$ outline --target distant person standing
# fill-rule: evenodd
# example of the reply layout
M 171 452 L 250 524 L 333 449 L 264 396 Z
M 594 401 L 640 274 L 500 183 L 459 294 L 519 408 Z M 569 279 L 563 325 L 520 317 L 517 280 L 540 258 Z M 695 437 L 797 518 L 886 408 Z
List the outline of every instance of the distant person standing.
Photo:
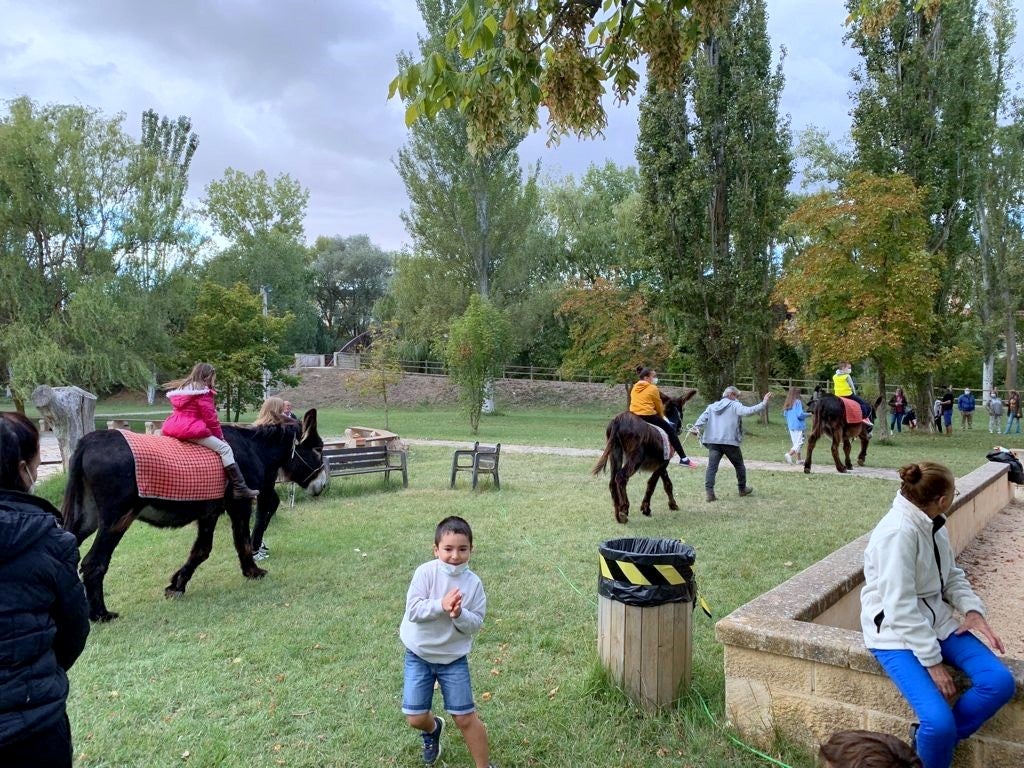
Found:
M 941 398 L 943 424 L 947 435 L 952 435 L 952 417 L 954 402 L 953 390 L 951 385 L 947 385 L 946 389 Z
M 902 432 L 903 416 L 907 406 L 907 401 L 902 387 L 898 387 L 894 395 L 889 399 L 888 404 L 890 408 L 890 432 Z
M 936 398 L 933 403 L 932 410 L 933 420 L 936 431 L 940 434 L 943 432 L 942 419 L 942 399 Z
M 740 496 L 748 496 L 754 491 L 746 482 L 746 471 L 740 446 L 743 436 L 741 417 L 755 414 L 763 411 L 771 397 L 771 392 L 766 393 L 761 402 L 753 406 L 744 406 L 738 401 L 739 391 L 734 385 L 723 390 L 722 399 L 709 405 L 696 421 L 691 431 L 698 435 L 703 427 L 701 441 L 708 450 L 709 454 L 705 477 L 706 501 L 712 502 L 717 500 L 714 490 L 718 467 L 723 455 L 728 459 L 735 469 Z
M 976 407 L 976 400 L 970 388 L 965 388 L 963 392 L 957 399 L 957 407 L 961 414 L 961 429 L 972 430 L 973 414 Z
M 986 404 L 986 410 L 989 416 L 989 434 L 998 434 L 1002 432 L 1003 403 L 999 396 L 998 389 L 992 389 Z
M 1015 390 L 1011 390 L 1008 397 L 1007 406 L 1007 416 L 1005 434 L 1010 434 L 1012 425 L 1016 424 L 1016 433 L 1020 434 L 1021 407 L 1019 393 Z

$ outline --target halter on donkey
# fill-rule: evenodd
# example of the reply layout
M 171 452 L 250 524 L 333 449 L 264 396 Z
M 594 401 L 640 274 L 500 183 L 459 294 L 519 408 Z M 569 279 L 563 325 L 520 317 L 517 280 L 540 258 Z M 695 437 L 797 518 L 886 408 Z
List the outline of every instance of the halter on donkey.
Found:
M 243 575 L 251 579 L 262 578 L 267 572 L 255 565 L 250 535 L 251 500 L 234 498 L 227 487 L 218 455 L 203 448 L 165 438 L 127 437 L 117 430 L 91 432 L 81 439 L 71 460 L 62 511 L 65 528 L 76 536 L 79 545 L 95 531 L 97 536 L 80 566 L 93 621 L 108 621 L 118 616 L 104 605 L 103 581 L 114 550 L 129 527 L 137 519 L 158 527 L 181 527 L 195 521 L 199 530 L 187 561 L 172 577 L 164 595 L 180 597 L 197 567 L 209 557 L 217 519 L 226 510 L 231 520 L 234 543 Z M 256 529 L 260 536 L 281 502 L 274 487 L 279 471 L 315 496 L 327 485 L 327 474 L 322 463 L 322 441 L 317 432 L 315 408 L 305 414 L 302 422 L 251 428 L 225 426 L 223 431 L 249 487 L 258 489 Z M 138 474 L 141 464 L 153 460 L 131 450 L 129 440 L 170 441 L 177 447 L 196 451 L 196 467 L 209 460 L 204 469 L 190 470 L 176 462 L 173 473 L 154 482 L 152 477 Z
M 669 498 L 669 510 L 679 510 L 673 495 L 673 487 L 667 469 L 670 459 L 664 441 L 662 431 L 631 413 L 625 412 L 616 416 L 609 424 L 606 430 L 606 448 L 592 471 L 595 476 L 603 471 L 611 460 L 611 478 L 609 484 L 616 522 L 628 523 L 629 501 L 626 488 L 629 478 L 639 470 L 648 470 L 652 472 L 641 506 L 641 513 L 646 516 L 651 516 L 650 501 L 659 478 Z M 686 402 L 696 394 L 696 390 L 691 390 L 680 398 L 670 398 L 661 393 L 666 418 L 676 429 L 678 433 L 681 429 L 683 408 Z

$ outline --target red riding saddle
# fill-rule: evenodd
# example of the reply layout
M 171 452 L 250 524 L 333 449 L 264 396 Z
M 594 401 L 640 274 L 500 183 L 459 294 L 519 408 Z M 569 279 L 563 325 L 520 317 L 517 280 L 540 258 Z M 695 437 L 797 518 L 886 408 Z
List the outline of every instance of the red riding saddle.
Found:
M 845 409 L 846 424 L 853 424 L 862 423 L 864 419 L 862 408 L 858 401 L 845 397 L 840 397 Z

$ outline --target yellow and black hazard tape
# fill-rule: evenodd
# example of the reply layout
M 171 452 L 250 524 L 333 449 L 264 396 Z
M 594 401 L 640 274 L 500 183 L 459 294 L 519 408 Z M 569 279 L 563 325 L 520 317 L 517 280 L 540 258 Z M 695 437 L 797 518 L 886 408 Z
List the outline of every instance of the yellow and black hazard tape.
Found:
M 688 574 L 669 564 L 639 564 L 626 561 L 610 559 L 599 554 L 601 577 L 614 581 L 623 582 L 636 586 L 668 587 L 685 585 L 692 582 L 693 571 L 690 567 L 685 568 Z M 710 606 L 702 596 L 696 595 L 697 600 L 702 610 L 708 617 L 712 618 Z
M 689 579 L 677 568 L 671 565 L 663 564 L 636 564 L 624 561 L 612 560 L 599 554 L 601 573 L 603 577 L 616 581 L 624 582 L 640 586 L 676 586 L 688 583 Z

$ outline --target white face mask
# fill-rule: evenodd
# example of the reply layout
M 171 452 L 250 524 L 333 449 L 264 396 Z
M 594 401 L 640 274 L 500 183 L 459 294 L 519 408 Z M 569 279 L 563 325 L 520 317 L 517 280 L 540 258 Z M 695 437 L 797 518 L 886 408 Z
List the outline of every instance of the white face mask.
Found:
M 655 377 L 651 380 L 653 384 L 657 384 L 659 380 L 657 377 Z
M 466 572 L 468 568 L 468 563 L 463 563 L 455 565 L 446 563 L 440 560 L 442 572 L 449 576 L 458 576 Z

